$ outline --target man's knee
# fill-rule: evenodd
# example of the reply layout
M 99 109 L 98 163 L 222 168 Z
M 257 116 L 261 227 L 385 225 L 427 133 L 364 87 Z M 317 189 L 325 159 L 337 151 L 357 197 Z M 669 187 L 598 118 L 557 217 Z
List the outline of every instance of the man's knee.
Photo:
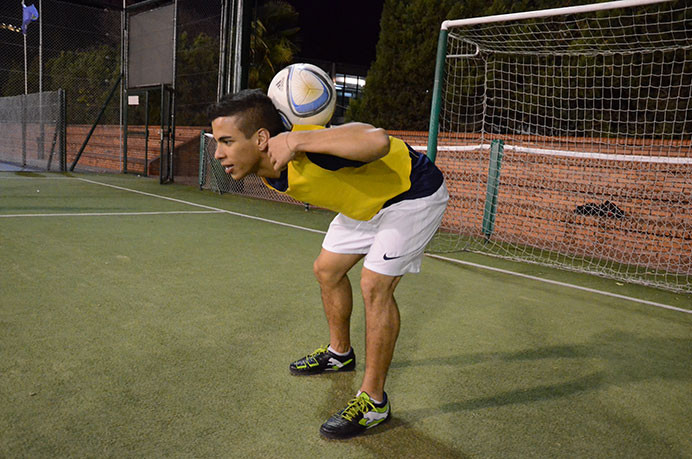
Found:
M 322 259 L 322 257 L 318 257 L 313 264 L 313 271 L 316 278 L 318 282 L 322 285 L 333 283 L 336 281 L 334 271 L 331 266 Z
M 393 297 L 394 291 L 401 277 L 402 276 L 390 276 L 377 273 L 366 268 L 362 270 L 360 286 L 363 297 L 366 304 L 369 304 L 383 298 Z
M 313 264 L 313 271 L 319 283 L 324 286 L 334 285 L 341 281 L 352 267 L 364 255 L 341 254 L 337 254 L 323 250 Z

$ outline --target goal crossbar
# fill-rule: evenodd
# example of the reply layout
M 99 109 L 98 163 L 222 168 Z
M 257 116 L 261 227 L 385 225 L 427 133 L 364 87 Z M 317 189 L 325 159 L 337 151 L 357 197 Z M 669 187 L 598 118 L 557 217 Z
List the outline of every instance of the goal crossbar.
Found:
M 447 20 L 442 22 L 441 26 L 441 30 L 448 30 L 452 28 L 468 26 L 480 24 L 495 23 L 519 20 L 585 13 L 640 6 L 669 2 L 674 0 L 618 0 L 616 1 L 585 5 L 538 10 L 533 11 L 480 17 L 455 20 Z

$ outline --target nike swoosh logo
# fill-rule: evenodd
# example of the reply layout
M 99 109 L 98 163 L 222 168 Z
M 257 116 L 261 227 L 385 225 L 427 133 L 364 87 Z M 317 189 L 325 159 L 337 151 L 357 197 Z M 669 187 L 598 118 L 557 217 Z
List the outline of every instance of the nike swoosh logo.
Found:
M 386 253 L 383 256 L 383 258 L 385 261 L 395 259 L 402 257 L 400 256 L 388 257 Z

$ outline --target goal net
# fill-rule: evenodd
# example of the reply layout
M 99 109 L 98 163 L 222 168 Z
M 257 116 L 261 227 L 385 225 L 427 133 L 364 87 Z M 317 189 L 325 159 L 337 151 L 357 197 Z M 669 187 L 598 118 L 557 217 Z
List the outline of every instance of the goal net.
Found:
M 446 176 L 452 197 L 442 230 L 431 247 L 436 252 L 468 250 L 692 293 L 692 21 L 692 5 L 687 1 L 633 0 L 456 21 L 444 21 L 441 33 L 428 149 Z

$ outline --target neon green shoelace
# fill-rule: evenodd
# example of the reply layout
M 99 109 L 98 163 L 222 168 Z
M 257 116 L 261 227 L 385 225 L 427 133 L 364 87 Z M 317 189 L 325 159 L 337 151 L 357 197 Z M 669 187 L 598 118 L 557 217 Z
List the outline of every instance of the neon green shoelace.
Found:
M 357 396 L 349 402 L 347 406 L 342 413 L 342 417 L 350 421 L 356 416 L 360 413 L 364 413 L 375 410 L 374 404 L 366 399 L 367 398 L 361 396 Z
M 328 346 L 323 346 L 325 347 L 319 348 L 312 353 L 307 356 L 307 358 L 311 358 L 316 356 L 322 353 L 326 353 L 328 349 Z

